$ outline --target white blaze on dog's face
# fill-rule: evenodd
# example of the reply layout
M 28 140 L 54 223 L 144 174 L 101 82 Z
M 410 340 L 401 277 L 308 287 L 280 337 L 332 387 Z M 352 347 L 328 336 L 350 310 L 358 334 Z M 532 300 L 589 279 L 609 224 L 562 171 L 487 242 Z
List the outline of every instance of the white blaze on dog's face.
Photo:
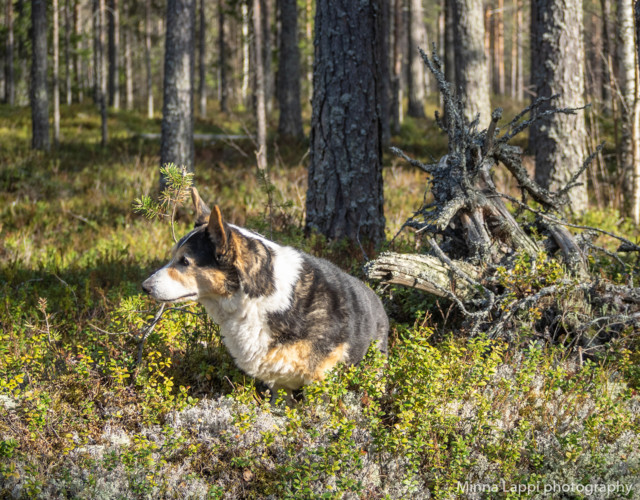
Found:
M 173 249 L 171 261 L 148 278 L 142 285 L 143 289 L 155 299 L 164 302 L 180 302 L 218 296 L 229 296 L 237 290 L 239 285 L 237 273 L 230 261 L 231 257 L 227 232 L 219 208 L 214 206 L 214 213 L 209 218 L 208 223 L 202 223 L 208 213 L 203 213 L 196 202 L 196 224 L 201 223 L 201 225 L 181 239 Z

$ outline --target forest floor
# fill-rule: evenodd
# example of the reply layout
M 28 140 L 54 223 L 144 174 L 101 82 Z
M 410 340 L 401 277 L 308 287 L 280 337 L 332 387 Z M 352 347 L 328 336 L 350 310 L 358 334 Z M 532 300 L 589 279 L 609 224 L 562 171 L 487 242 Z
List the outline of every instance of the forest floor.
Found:
M 566 343 L 542 344 L 525 320 L 512 342 L 466 337 L 450 303 L 399 287 L 379 290 L 392 321 L 390 353 L 387 360 L 372 352 L 359 367 L 334 369 L 326 381 L 308 386 L 298 406 L 270 405 L 253 380 L 239 371 L 222 345 L 216 328 L 197 305 L 168 311 L 142 344 L 140 334 L 159 306 L 142 293 L 140 282 L 165 261 L 172 245 L 168 223 L 144 219 L 132 211 L 133 200 L 146 193 L 157 197 L 159 141 L 142 135 L 159 133 L 160 121 L 125 112 L 111 115 L 109 147 L 99 146 L 99 119 L 91 106 L 64 108 L 61 147 L 46 155 L 29 149 L 29 109 L 0 107 L 0 497 L 37 498 L 471 498 L 640 498 L 640 349 L 637 332 L 628 331 L 583 359 L 566 350 Z M 265 220 L 267 194 L 257 178 L 252 141 L 238 138 L 196 143 L 196 184 L 205 202 L 219 204 L 227 219 L 332 261 L 361 277 L 364 258 L 359 248 L 303 235 L 306 145 L 271 143 L 270 164 L 275 203 L 272 220 Z M 385 208 L 389 241 L 423 200 L 426 176 L 388 155 L 384 160 Z M 393 143 L 425 162 L 446 152 L 445 139 L 431 122 L 408 122 Z M 251 121 L 243 114 L 225 117 L 225 126 L 198 119 L 197 133 L 245 136 Z M 637 238 L 637 230 L 610 210 L 581 214 L 581 220 Z M 392 243 L 396 251 L 415 251 L 421 242 L 405 233 Z M 189 206 L 178 213 L 177 234 L 192 226 Z M 524 265 L 513 287 L 526 283 L 535 270 Z M 598 262 L 604 276 L 618 273 L 615 262 Z

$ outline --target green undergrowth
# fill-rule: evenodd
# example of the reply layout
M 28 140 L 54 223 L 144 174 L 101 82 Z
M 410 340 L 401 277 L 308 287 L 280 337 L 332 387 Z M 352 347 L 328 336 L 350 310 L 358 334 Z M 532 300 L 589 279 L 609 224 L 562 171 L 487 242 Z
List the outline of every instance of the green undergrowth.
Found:
M 89 107 L 63 116 L 63 144 L 49 155 L 29 151 L 26 110 L 0 108 L 0 133 L 2 137 L 0 180 L 0 496 L 22 498 L 423 498 L 559 498 L 552 488 L 573 485 L 575 491 L 566 498 L 584 498 L 589 484 L 634 485 L 640 472 L 640 378 L 637 334 L 628 331 L 599 354 L 578 359 L 561 345 L 544 345 L 536 334 L 539 311 L 522 311 L 518 343 L 462 336 L 449 305 L 410 290 L 390 289 L 380 293 L 393 320 L 389 355 L 385 358 L 373 351 L 359 367 L 337 367 L 324 382 L 307 386 L 296 405 L 270 404 L 261 386 L 238 370 L 221 342 L 217 327 L 196 304 L 167 308 L 160 322 L 148 330 L 159 306 L 144 295 L 139 284 L 167 259 L 173 242 L 167 221 L 150 221 L 132 211 L 135 197 L 157 197 L 159 150 L 157 141 L 141 139 L 139 133 L 153 132 L 158 124 L 124 112 L 114 122 L 113 138 L 107 151 L 98 146 L 99 123 Z M 318 235 L 303 238 L 305 145 L 279 145 L 272 162 L 273 220 L 267 220 L 266 194 L 254 171 L 252 144 L 240 141 L 232 145 L 219 143 L 197 146 L 195 182 L 204 201 L 220 204 L 226 218 L 330 260 L 361 276 L 363 250 L 346 243 L 330 243 Z M 422 203 L 424 178 L 385 158 L 386 207 L 389 240 L 409 214 Z M 523 290 L 544 286 L 565 276 L 562 268 L 534 266 L 535 259 L 523 259 L 518 272 L 500 277 L 518 299 Z M 175 232 L 178 237 L 191 228 L 191 208 L 177 210 Z M 589 212 L 584 223 L 621 226 L 607 213 Z M 610 276 L 622 271 L 606 260 L 591 263 Z M 401 237 L 393 243 L 395 250 L 411 251 L 417 243 Z M 426 140 L 437 154 L 441 143 L 415 135 L 416 146 Z M 499 486 L 499 491 L 472 496 L 482 485 Z M 220 130 L 242 133 L 240 126 L 228 122 Z M 619 489 L 607 498 L 624 498 Z M 202 131 L 216 133 L 211 122 Z M 626 497 L 638 497 L 637 485 Z

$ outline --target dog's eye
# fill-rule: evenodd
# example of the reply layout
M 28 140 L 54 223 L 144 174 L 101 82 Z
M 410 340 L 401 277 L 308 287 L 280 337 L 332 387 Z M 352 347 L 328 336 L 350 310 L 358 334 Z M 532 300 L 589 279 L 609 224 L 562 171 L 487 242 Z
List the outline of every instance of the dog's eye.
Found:
M 184 256 L 180 259 L 179 264 L 185 267 L 189 266 L 190 264 L 190 263 L 189 259 L 185 256 Z

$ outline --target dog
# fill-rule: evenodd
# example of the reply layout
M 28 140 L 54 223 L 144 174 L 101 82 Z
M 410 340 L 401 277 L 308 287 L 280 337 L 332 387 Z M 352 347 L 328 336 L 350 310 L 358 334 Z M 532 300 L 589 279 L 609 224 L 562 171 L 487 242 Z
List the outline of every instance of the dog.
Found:
M 328 371 L 339 363 L 358 364 L 373 342 L 385 354 L 387 350 L 389 322 L 379 297 L 362 282 L 346 273 L 331 263 L 288 246 L 282 246 L 254 232 L 226 222 L 217 205 L 210 211 L 194 187 L 191 194 L 196 214 L 194 228 L 173 247 L 171 261 L 143 282 L 142 289 L 153 298 L 163 302 L 199 301 L 220 329 L 222 340 L 239 368 L 268 386 L 273 397 L 283 388 L 289 398 L 293 392 L 310 383 L 323 379 Z

